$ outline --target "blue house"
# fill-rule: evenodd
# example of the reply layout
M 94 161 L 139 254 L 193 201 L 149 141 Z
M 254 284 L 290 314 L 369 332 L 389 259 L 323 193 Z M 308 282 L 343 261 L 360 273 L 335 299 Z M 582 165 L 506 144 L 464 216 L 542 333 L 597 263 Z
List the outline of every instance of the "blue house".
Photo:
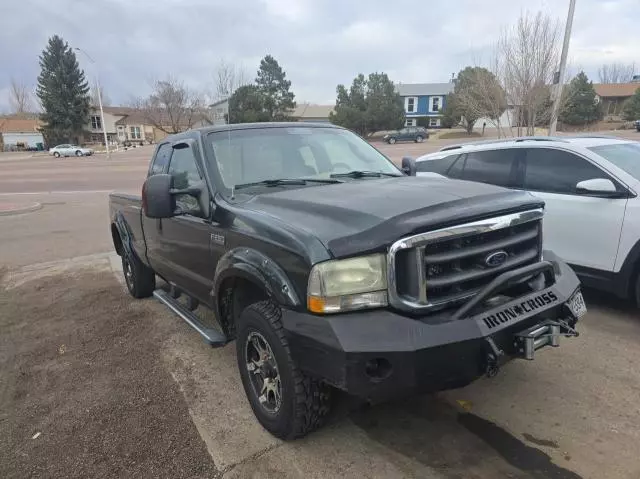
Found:
M 406 119 L 405 126 L 417 126 L 418 118 L 424 117 L 428 118 L 428 127 L 437 127 L 441 126 L 441 121 L 442 111 L 445 107 L 448 95 L 453 92 L 455 84 L 450 82 L 448 83 L 397 84 L 396 89 L 403 100 Z

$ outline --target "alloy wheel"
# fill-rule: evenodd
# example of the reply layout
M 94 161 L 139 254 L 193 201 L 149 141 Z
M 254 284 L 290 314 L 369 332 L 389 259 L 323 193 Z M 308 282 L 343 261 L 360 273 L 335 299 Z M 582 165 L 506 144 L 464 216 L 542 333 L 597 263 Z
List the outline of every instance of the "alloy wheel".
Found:
M 256 331 L 251 331 L 247 337 L 245 344 L 244 351 L 245 361 L 253 391 L 263 409 L 268 413 L 275 414 L 279 411 L 282 405 L 282 385 L 277 363 L 271 347 L 263 335 Z

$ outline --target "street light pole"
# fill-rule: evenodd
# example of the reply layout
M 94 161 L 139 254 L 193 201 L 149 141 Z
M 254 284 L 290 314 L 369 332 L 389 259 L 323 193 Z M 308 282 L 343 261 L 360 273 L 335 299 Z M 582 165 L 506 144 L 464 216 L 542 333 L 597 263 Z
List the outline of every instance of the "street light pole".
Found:
M 552 110 L 550 127 L 549 128 L 549 136 L 554 136 L 556 133 L 557 121 L 562 93 L 568 52 L 570 40 L 576 0 L 570 0 L 568 16 L 565 28 L 563 47 L 562 49 L 560 63 L 558 79 L 558 84 L 556 88 L 554 101 Z
M 97 70 L 94 74 L 99 106 L 101 121 L 104 137 L 105 146 L 106 150 L 107 158 L 110 158 L 110 152 L 107 133 L 101 96 L 101 92 Z M 74 48 L 74 49 L 84 54 L 93 65 L 95 65 L 95 62 L 91 56 L 85 51 L 77 47 Z

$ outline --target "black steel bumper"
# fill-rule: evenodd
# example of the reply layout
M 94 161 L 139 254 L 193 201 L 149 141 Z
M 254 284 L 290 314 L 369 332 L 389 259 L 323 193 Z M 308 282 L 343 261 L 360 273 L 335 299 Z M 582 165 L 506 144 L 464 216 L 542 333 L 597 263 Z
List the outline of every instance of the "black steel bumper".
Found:
M 577 320 L 566 303 L 579 289 L 580 283 L 573 271 L 552 253 L 545 251 L 542 262 L 502 274 L 468 302 L 444 316 L 409 317 L 390 310 L 375 310 L 330 316 L 319 316 L 288 310 L 283 311 L 283 325 L 290 339 L 291 352 L 300 368 L 351 394 L 375 401 L 421 392 L 430 392 L 462 387 L 482 376 L 495 374 L 502 363 L 516 357 L 532 359 L 534 351 L 546 345 L 557 346 L 559 335 L 578 335 L 574 328 Z M 486 301 L 518 282 L 541 276 L 540 289 L 499 305 L 487 307 Z

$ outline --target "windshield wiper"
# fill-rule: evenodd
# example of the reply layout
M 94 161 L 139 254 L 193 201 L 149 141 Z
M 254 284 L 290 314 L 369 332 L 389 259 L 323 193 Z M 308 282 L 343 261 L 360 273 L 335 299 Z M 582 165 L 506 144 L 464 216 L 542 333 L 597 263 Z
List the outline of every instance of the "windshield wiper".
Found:
M 343 173 L 335 173 L 330 175 L 330 178 L 338 178 L 345 177 L 352 178 L 375 177 L 384 177 L 382 176 L 391 177 L 399 177 L 404 175 L 383 172 L 354 170 L 349 172 Z
M 308 183 L 329 183 L 327 184 L 341 183 L 341 181 L 334 179 L 298 178 L 284 178 L 280 179 L 272 179 L 235 185 L 235 190 L 239 189 L 257 186 L 273 187 L 280 186 L 302 186 Z

